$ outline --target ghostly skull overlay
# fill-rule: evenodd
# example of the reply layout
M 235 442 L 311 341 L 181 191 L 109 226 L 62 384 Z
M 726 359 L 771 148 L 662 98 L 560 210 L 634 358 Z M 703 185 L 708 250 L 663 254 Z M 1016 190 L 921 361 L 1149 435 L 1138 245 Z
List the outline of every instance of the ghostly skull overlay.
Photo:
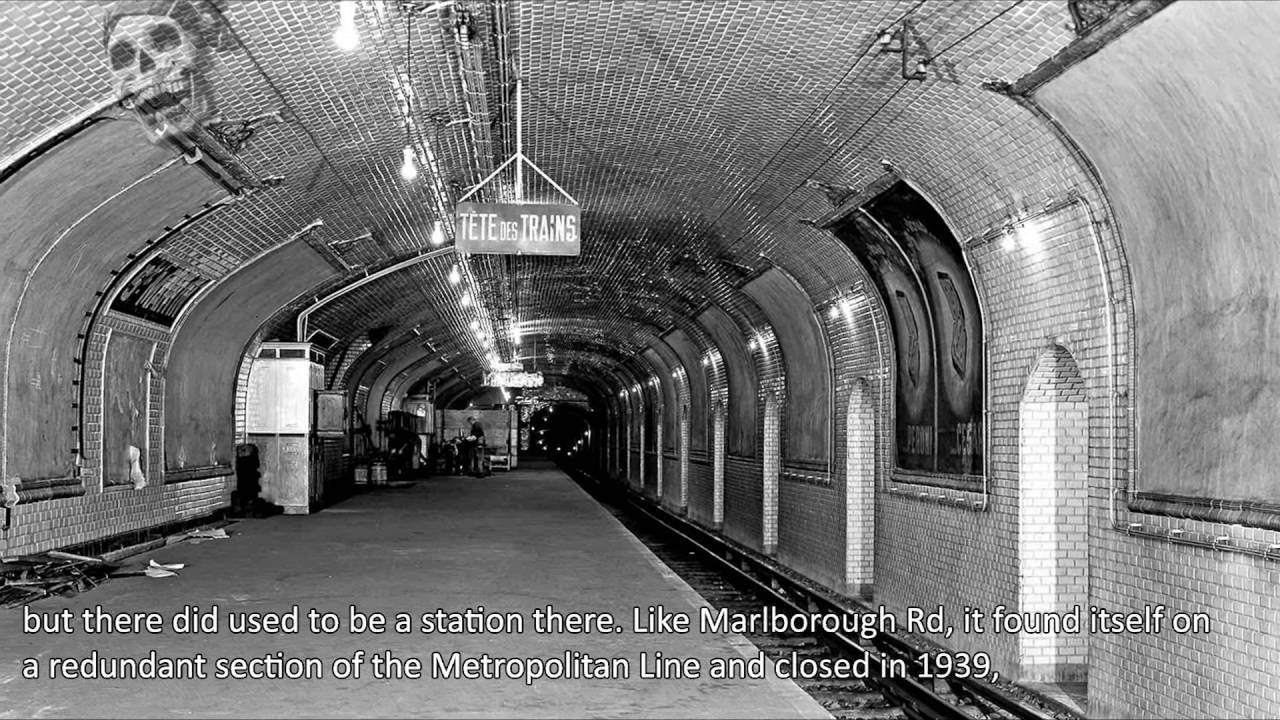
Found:
M 192 0 L 122 0 L 108 11 L 104 25 L 104 46 L 117 93 L 123 106 L 134 111 L 153 142 L 177 132 L 190 131 L 208 119 L 213 111 L 211 86 L 203 72 L 219 34 L 219 20 L 209 7 Z

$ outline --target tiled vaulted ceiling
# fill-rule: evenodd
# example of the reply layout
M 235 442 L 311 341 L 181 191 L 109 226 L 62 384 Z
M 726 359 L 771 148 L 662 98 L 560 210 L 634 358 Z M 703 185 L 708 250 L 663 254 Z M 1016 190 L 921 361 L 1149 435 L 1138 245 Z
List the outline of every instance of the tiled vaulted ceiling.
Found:
M 529 370 L 616 362 L 603 347 L 631 356 L 673 326 L 699 336 L 690 319 L 712 301 L 748 325 L 757 314 L 737 289 L 747 277 L 770 266 L 782 266 L 816 297 L 850 279 L 849 261 L 826 234 L 800 222 L 831 210 L 827 195 L 807 180 L 856 188 L 882 173 L 881 161 L 910 162 L 936 176 L 939 186 L 963 182 L 1004 184 L 982 154 L 1001 141 L 1004 124 L 1023 122 L 1012 102 L 980 88 L 987 79 L 1019 77 L 1073 38 L 1066 2 L 873 0 L 634 0 L 569 2 L 562 0 L 365 0 L 357 4 L 358 49 L 344 53 L 333 44 L 337 4 L 296 0 L 245 2 L 218 2 L 228 41 L 206 63 L 221 118 L 248 118 L 279 111 L 282 122 L 261 127 L 240 155 L 258 176 L 282 176 L 284 185 L 255 191 L 167 239 L 165 256 L 214 278 L 227 275 L 321 219 L 315 239 L 331 248 L 339 273 L 281 310 L 261 329 L 261 337 L 293 339 L 297 315 L 316 300 L 355 282 L 368 283 L 316 310 L 307 326 L 338 338 L 335 347 L 388 348 L 414 333 L 474 378 L 488 352 L 469 325 L 476 319 L 503 359 L 526 357 Z M 102 20 L 110 4 L 45 0 L 0 5 L 0 85 L 13 100 L 0 105 L 0 163 L 7 164 L 57 129 L 114 100 L 102 43 Z M 474 256 L 462 259 L 463 282 L 449 283 L 452 205 L 516 149 L 514 79 L 523 78 L 524 151 L 583 206 L 583 244 L 580 258 Z M 878 34 L 909 18 L 911 58 L 930 59 L 926 80 L 904 79 L 900 55 L 878 51 Z M 397 175 L 406 138 L 403 78 L 410 78 L 411 140 L 437 163 L 410 184 Z M 442 217 L 446 250 L 368 282 L 369 273 L 437 249 L 430 239 Z M 512 190 L 502 179 L 481 194 L 500 196 Z M 511 323 L 518 323 L 524 341 L 513 347 Z M 472 292 L 476 302 L 463 308 L 461 293 Z

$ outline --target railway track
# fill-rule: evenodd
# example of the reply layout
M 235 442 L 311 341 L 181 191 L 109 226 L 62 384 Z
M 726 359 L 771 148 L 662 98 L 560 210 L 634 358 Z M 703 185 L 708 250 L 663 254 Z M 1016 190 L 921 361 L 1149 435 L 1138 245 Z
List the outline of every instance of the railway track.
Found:
M 743 634 L 773 661 L 801 659 L 824 661 L 867 659 L 874 663 L 896 659 L 905 663 L 909 671 L 902 677 L 882 677 L 874 672 L 865 679 L 795 679 L 796 683 L 836 718 L 932 720 L 1000 719 L 1005 720 L 1074 720 L 1077 716 L 1058 708 L 1048 708 L 1028 693 L 1024 698 L 973 678 L 931 678 L 923 650 L 897 637 L 881 633 L 867 642 L 838 632 L 792 633 L 748 632 Z M 655 506 L 615 483 L 601 483 L 589 472 L 579 468 L 562 468 L 715 609 L 725 609 L 731 614 L 758 614 L 765 605 L 790 614 L 866 612 L 870 611 L 731 545 L 723 539 Z

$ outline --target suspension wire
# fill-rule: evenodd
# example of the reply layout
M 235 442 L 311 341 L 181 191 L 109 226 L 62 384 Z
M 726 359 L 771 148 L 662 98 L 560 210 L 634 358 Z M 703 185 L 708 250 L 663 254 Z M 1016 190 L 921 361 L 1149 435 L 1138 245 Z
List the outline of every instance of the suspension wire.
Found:
M 405 94 L 406 102 L 406 121 L 405 125 L 406 137 L 406 144 L 412 147 L 413 141 L 412 133 L 415 92 L 413 84 L 412 51 L 412 31 L 413 25 L 411 12 L 406 12 L 406 90 Z
M 815 175 L 850 144 L 867 125 L 879 115 L 912 81 L 904 79 L 890 96 L 879 105 L 850 135 L 835 148 L 817 165 L 813 171 L 802 180 L 765 214 L 761 217 L 761 221 L 768 218 L 781 207 Z M 928 58 L 931 62 L 959 45 L 1026 1 L 1027 0 L 1015 0 L 1013 3 L 972 30 Z M 728 207 L 720 217 L 727 213 Z
M 221 8 L 211 3 L 212 11 L 236 42 L 245 52 L 251 63 L 289 113 L 293 121 L 307 137 L 311 145 L 315 148 L 321 159 L 347 191 L 349 197 L 353 199 L 361 197 L 338 169 L 324 149 L 311 129 L 302 121 L 302 117 L 268 74 L 257 57 L 231 23 Z M 371 212 L 368 206 L 357 199 L 356 203 L 371 222 L 377 215 Z
M 791 134 L 772 154 L 743 187 L 748 187 L 754 184 L 800 134 L 805 128 L 826 105 L 828 101 L 860 65 L 877 43 L 873 40 L 857 56 L 845 72 L 831 87 L 817 104 L 801 122 L 797 124 Z M 745 191 L 738 191 L 729 201 L 722 212 L 710 223 L 709 227 L 714 227 L 743 195 Z M 886 26 L 896 25 L 909 17 L 928 0 L 918 0 L 915 4 Z

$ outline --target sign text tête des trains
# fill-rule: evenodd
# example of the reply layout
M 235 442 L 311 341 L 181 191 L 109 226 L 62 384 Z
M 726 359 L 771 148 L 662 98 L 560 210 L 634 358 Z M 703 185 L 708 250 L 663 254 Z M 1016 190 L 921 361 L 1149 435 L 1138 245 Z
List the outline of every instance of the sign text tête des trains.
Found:
M 530 254 L 576 256 L 580 253 L 580 207 L 570 204 L 530 203 L 523 204 L 462 202 L 456 206 L 456 246 L 459 251 L 470 253 L 509 254 Z

